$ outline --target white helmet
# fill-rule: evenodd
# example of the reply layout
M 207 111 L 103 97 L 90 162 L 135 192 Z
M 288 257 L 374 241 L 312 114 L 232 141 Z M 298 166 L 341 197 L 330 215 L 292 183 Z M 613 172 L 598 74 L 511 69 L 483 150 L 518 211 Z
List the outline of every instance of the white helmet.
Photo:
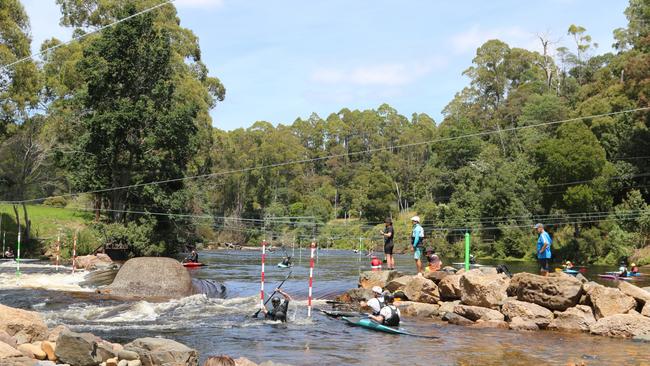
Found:
M 419 216 L 413 216 L 411 219 L 411 221 L 414 221 L 419 223 L 420 221 L 420 220 Z

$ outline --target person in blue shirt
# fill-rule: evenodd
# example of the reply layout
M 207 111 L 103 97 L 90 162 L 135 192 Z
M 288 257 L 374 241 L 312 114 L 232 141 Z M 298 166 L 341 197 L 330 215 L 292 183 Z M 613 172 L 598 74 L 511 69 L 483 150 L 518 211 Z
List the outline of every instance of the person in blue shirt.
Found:
M 540 265 L 540 274 L 543 276 L 547 276 L 549 272 L 551 256 L 551 247 L 552 241 L 548 233 L 544 230 L 544 226 L 540 223 L 537 223 L 534 227 L 539 235 L 537 242 L 537 255 L 538 261 Z
M 411 218 L 413 225 L 413 229 L 411 239 L 414 252 L 414 257 L 416 265 L 417 273 L 418 274 L 422 273 L 422 264 L 421 259 L 424 249 L 424 231 L 420 224 L 420 220 L 419 216 L 415 216 Z

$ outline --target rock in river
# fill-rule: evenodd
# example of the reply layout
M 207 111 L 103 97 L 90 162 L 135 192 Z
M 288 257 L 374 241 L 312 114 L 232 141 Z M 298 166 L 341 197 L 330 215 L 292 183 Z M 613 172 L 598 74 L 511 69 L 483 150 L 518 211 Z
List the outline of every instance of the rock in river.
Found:
M 193 294 L 193 290 L 192 281 L 188 271 L 176 259 L 161 257 L 141 257 L 128 260 L 120 269 L 112 284 L 107 287 L 101 292 L 113 296 L 132 298 L 160 298 L 164 299 L 185 297 Z
M 45 339 L 47 332 L 47 327 L 41 316 L 38 313 L 9 307 L 0 304 L 0 330 L 15 338 L 18 344 L 27 343 Z
M 591 304 L 594 310 L 594 314 L 597 320 L 598 319 L 612 315 L 623 314 L 628 312 L 636 307 L 636 302 L 633 297 L 623 294 L 619 289 L 606 287 L 601 285 L 590 285 L 587 294 L 587 302 Z
M 138 353 L 143 366 L 174 365 L 193 366 L 198 365 L 198 355 L 197 351 L 175 341 L 161 338 L 139 338 L 130 343 L 125 345 L 125 349 Z
M 531 302 L 551 310 L 563 311 L 578 304 L 582 293 L 582 283 L 573 277 L 565 274 L 557 274 L 553 273 L 548 276 L 543 276 L 527 273 L 517 273 L 512 278 L 508 291 L 511 295 L 516 296 L 519 301 Z
M 63 331 L 59 336 L 56 345 L 55 354 L 59 361 L 59 362 L 77 366 L 97 366 L 102 360 L 100 356 L 97 352 L 97 344 L 95 336 L 89 333 L 77 333 L 69 331 Z
M 590 307 L 583 305 L 577 305 L 576 307 L 570 308 L 563 312 L 556 311 L 555 314 L 556 318 L 552 320 L 548 327 L 548 329 L 572 332 L 589 331 L 590 326 L 594 324 L 596 320 Z
M 391 281 L 394 279 L 402 276 L 402 273 L 394 270 L 389 271 L 385 271 L 368 271 L 362 272 L 359 278 L 359 287 L 363 288 L 370 289 L 374 286 L 379 286 L 383 288 Z
M 463 274 L 460 279 L 460 287 L 462 292 L 461 299 L 462 304 L 492 308 L 496 308 L 503 304 L 507 297 L 507 288 L 511 280 L 504 275 L 500 274 L 483 275 L 473 270 Z
M 593 334 L 615 337 L 631 337 L 650 334 L 650 318 L 639 315 L 629 314 L 618 314 L 599 319 L 597 322 L 590 327 L 590 332 Z

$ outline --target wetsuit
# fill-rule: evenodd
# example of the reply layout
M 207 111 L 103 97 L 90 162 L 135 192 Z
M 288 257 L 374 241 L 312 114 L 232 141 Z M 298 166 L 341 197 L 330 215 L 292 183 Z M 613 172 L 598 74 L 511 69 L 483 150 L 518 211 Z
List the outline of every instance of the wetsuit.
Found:
M 188 261 L 194 263 L 198 263 L 198 253 L 194 252 L 189 256 Z
M 390 255 L 394 254 L 393 253 L 393 246 L 394 230 L 392 225 L 386 227 L 384 231 L 385 234 L 390 234 L 390 236 L 384 236 L 384 253 Z
M 424 242 L 424 231 L 420 224 L 416 223 L 413 227 L 412 235 L 411 237 L 412 245 L 414 249 L 414 259 L 419 260 L 423 254 Z
M 400 322 L 400 311 L 393 305 L 386 305 L 381 309 L 380 314 L 383 318 L 382 324 L 390 326 L 398 326 Z
M 283 322 L 286 322 L 287 318 L 287 314 L 289 301 L 285 299 L 284 301 L 283 301 L 277 306 L 272 309 L 266 313 L 265 317 L 266 319 L 275 320 L 279 320 Z

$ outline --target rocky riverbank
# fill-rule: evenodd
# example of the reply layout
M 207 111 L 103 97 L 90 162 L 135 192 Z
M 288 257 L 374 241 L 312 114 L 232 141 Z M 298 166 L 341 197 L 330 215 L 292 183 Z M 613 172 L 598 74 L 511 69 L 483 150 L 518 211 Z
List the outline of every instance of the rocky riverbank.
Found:
M 438 318 L 451 324 L 483 328 L 500 328 L 521 331 L 548 330 L 563 332 L 586 332 L 596 335 L 629 338 L 642 341 L 650 341 L 650 292 L 621 280 L 617 288 L 606 287 L 588 280 L 582 276 L 575 277 L 561 273 L 554 273 L 546 277 L 528 273 L 519 273 L 510 278 L 504 274 L 498 274 L 494 268 L 482 268 L 468 271 L 451 269 L 447 271 L 430 273 L 425 276 L 406 276 L 397 271 L 362 272 L 359 279 L 359 287 L 339 296 L 337 300 L 363 309 L 365 302 L 373 296 L 370 287 L 379 286 L 393 293 L 401 300 L 396 303 L 403 314 L 408 316 Z
M 165 365 L 184 366 L 199 366 L 199 356 L 196 350 L 173 340 L 160 338 L 138 338 L 125 345 L 109 342 L 89 333 L 76 333 L 61 325 L 49 329 L 38 313 L 0 305 L 0 366 L 51 366 L 58 365 L 81 366 L 161 366 Z M 258 366 L 251 361 L 243 357 L 235 360 L 237 366 Z M 280 364 L 265 361 L 259 366 L 280 366 Z

